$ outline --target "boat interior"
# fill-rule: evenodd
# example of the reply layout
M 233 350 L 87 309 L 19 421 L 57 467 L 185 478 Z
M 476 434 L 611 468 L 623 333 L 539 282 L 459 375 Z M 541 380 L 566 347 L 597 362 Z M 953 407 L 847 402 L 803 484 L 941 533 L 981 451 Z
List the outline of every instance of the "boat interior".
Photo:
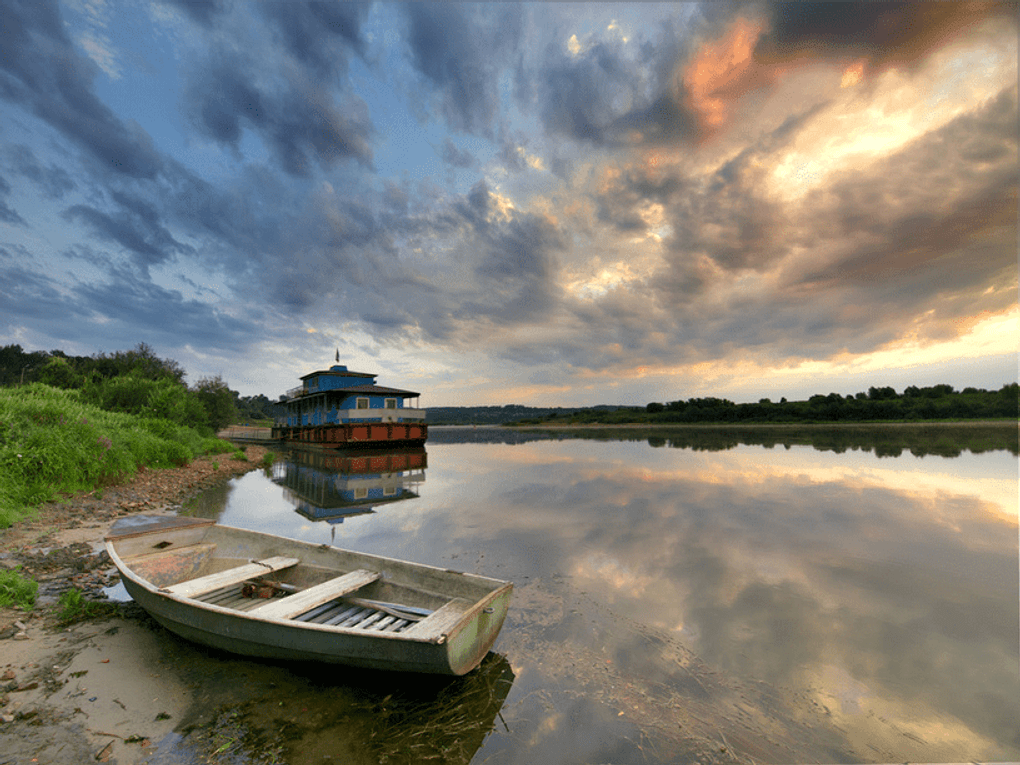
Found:
M 501 584 L 495 581 L 424 567 L 424 574 L 403 562 L 352 553 L 327 546 L 300 544 L 280 551 L 251 549 L 252 556 L 241 557 L 237 541 L 223 533 L 223 527 L 204 526 L 140 535 L 113 542 L 124 565 L 160 592 L 263 619 L 295 621 L 341 629 L 385 633 L 399 633 L 404 637 L 436 641 L 484 596 L 496 589 L 484 583 Z

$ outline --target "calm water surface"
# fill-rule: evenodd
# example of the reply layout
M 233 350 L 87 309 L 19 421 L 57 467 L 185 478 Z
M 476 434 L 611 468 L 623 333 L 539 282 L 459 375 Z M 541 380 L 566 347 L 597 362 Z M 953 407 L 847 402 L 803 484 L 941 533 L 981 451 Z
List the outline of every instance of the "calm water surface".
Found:
M 1020 760 L 1020 670 L 1018 666 L 1018 462 L 1008 450 L 947 457 L 878 457 L 872 451 L 823 452 L 808 446 L 739 446 L 718 452 L 651 444 L 647 441 L 539 440 L 522 443 L 457 443 L 478 432 L 434 429 L 423 468 L 381 471 L 369 465 L 330 465 L 306 453 L 249 474 L 201 497 L 189 511 L 232 525 L 512 580 L 516 588 L 508 619 L 483 673 L 406 692 L 413 679 L 355 675 L 323 679 L 244 662 L 245 672 L 264 672 L 317 710 L 314 724 L 294 722 L 279 743 L 287 762 L 440 760 L 497 763 L 864 762 Z M 271 727 L 255 697 L 230 702 L 247 710 L 249 727 Z

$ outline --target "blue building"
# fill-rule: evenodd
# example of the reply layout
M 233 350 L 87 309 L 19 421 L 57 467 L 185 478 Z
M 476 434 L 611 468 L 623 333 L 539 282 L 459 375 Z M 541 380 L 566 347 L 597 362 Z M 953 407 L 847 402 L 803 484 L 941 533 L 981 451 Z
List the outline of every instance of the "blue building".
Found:
M 420 408 L 406 406 L 405 401 L 420 398 L 418 392 L 376 385 L 375 374 L 350 371 L 346 366 L 337 364 L 328 369 L 310 373 L 301 377 L 302 385 L 289 391 L 286 397 L 287 413 L 274 430 L 274 437 L 288 441 L 330 447 L 381 442 L 423 443 L 427 435 L 426 412 Z M 377 422 L 387 427 L 374 426 Z

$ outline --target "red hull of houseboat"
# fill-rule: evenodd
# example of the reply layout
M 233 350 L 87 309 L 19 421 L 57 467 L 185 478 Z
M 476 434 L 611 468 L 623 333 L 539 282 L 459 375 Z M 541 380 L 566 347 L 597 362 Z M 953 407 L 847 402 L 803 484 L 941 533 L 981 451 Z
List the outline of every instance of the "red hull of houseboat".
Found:
M 428 426 L 424 423 L 378 422 L 366 422 L 297 427 L 278 426 L 273 429 L 273 438 L 294 446 L 312 448 L 333 449 L 353 447 L 400 446 L 416 446 L 424 444 L 427 439 Z

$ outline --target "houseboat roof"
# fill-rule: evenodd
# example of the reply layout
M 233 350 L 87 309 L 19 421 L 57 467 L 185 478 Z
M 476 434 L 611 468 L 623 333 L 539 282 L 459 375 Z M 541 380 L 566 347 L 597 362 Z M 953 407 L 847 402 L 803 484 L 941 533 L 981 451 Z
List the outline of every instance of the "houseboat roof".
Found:
M 357 386 L 352 386 L 338 390 L 345 393 L 356 393 L 371 394 L 393 396 L 398 396 L 406 398 L 411 397 L 419 397 L 420 393 L 412 391 L 377 385 L 361 385 Z
M 309 396 L 313 396 L 320 395 L 324 393 L 335 394 L 346 396 L 352 394 L 369 394 L 391 396 L 398 396 L 402 398 L 410 398 L 419 397 L 420 393 L 412 391 L 371 384 L 369 385 L 359 385 L 321 391 L 308 392 L 302 395 Z M 295 399 L 303 396 L 294 396 Z
M 346 366 L 334 366 L 329 369 L 317 371 L 302 376 L 298 379 L 305 381 L 313 377 L 325 375 L 327 376 L 348 377 L 357 377 L 361 378 L 374 379 L 378 375 L 369 373 L 349 371 Z

